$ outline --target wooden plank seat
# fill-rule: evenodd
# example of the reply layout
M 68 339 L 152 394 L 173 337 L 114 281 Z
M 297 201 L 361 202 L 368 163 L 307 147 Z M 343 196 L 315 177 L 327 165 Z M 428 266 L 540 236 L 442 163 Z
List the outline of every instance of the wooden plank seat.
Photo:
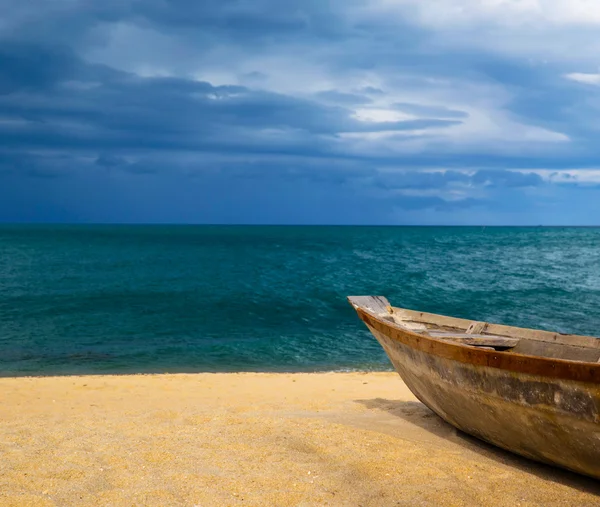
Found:
M 495 350 L 506 350 L 514 347 L 519 343 L 519 339 L 511 338 L 495 335 L 486 335 L 470 333 L 464 333 L 433 331 L 429 331 L 428 333 L 431 337 L 456 342 L 467 345 L 479 347 L 492 348 Z

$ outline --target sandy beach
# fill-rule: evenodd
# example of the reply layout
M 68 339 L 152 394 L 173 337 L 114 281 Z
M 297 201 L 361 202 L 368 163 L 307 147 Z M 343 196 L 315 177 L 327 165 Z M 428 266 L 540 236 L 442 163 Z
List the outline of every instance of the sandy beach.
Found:
M 517 457 L 457 432 L 416 400 L 395 373 L 251 374 L 223 374 L 139 375 L 0 379 L 0 506 L 102 505 L 121 506 L 226 506 L 230 505 L 283 506 L 336 505 L 359 506 L 426 505 L 463 506 L 600 505 L 600 485 L 595 481 Z

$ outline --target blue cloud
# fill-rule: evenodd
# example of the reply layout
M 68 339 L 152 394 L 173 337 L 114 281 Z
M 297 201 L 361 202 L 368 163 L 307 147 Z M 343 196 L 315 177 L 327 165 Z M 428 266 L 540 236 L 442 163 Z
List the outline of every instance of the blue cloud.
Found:
M 316 94 L 317 98 L 336 103 L 343 105 L 361 105 L 371 103 L 372 101 L 368 96 L 356 94 L 348 93 L 344 93 L 334 90 L 325 90 Z
M 524 187 L 533 187 L 541 185 L 544 183 L 542 177 L 535 173 L 523 173 L 511 171 L 487 170 L 489 171 L 479 171 L 474 174 L 472 178 L 473 183 L 489 186 L 497 186 L 513 188 Z
M 37 1 L 8 5 L 0 37 L 0 220 L 259 222 L 319 222 L 418 223 L 416 210 L 425 221 L 469 222 L 468 209 L 490 222 L 539 223 L 544 212 L 555 221 L 590 222 L 597 193 L 585 179 L 543 176 L 550 171 L 599 170 L 600 154 L 596 147 L 600 87 L 565 77 L 578 72 L 594 72 L 592 53 L 573 60 L 557 56 L 552 36 L 593 41 L 594 32 L 547 25 L 548 40 L 539 40 L 532 50 L 525 43 L 533 37 L 524 29 L 503 27 L 481 13 L 457 22 L 449 12 L 443 23 L 419 2 L 394 9 L 362 1 L 240 1 L 142 0 L 102 3 L 77 0 L 64 5 Z M 564 217 L 549 213 L 548 203 L 578 196 L 582 202 Z M 481 40 L 481 31 L 489 24 L 496 37 Z M 525 42 L 516 50 L 512 40 L 516 37 Z M 168 204 L 159 208 L 151 206 L 154 199 Z

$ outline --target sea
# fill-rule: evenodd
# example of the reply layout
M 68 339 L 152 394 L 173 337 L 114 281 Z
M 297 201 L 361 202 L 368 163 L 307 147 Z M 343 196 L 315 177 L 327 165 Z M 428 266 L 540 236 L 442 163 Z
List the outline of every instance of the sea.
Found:
M 248 226 L 96 225 L 0 225 L 0 376 L 40 375 L 268 371 L 272 372 L 325 371 L 376 371 L 392 369 L 383 351 L 346 301 L 348 295 L 384 295 L 396 306 L 472 319 L 579 334 L 600 335 L 600 229 L 590 228 Z

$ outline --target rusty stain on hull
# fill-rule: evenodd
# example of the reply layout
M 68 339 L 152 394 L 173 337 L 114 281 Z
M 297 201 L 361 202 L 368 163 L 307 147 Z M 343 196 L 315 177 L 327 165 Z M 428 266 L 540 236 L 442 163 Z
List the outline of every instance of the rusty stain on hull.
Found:
M 430 318 L 426 329 L 418 332 L 404 325 L 402 320 L 390 319 L 389 315 L 402 314 L 405 310 L 386 307 L 387 315 L 375 304 L 369 306 L 367 297 L 350 298 L 358 314 L 382 346 L 402 379 L 417 398 L 446 421 L 463 431 L 500 447 L 527 457 L 600 479 L 600 366 L 598 362 L 578 361 L 543 356 L 546 332 L 513 328 L 505 335 L 536 343 L 525 343 L 522 348 L 538 350 L 540 355 L 535 356 L 518 353 L 518 344 L 514 349 L 502 351 L 465 345 L 452 340 L 452 332 L 447 340 L 430 337 L 427 332 L 434 329 L 467 328 L 468 323 L 448 317 Z M 595 338 L 579 337 L 577 356 L 596 358 L 598 343 Z M 563 345 L 568 352 L 571 342 L 566 336 Z M 442 325 L 432 326 L 432 319 Z M 411 319 L 415 319 L 416 312 L 411 312 Z M 589 340 L 589 352 L 584 350 Z M 552 333 L 546 335 L 554 342 Z M 377 302 L 388 301 L 378 297 Z

